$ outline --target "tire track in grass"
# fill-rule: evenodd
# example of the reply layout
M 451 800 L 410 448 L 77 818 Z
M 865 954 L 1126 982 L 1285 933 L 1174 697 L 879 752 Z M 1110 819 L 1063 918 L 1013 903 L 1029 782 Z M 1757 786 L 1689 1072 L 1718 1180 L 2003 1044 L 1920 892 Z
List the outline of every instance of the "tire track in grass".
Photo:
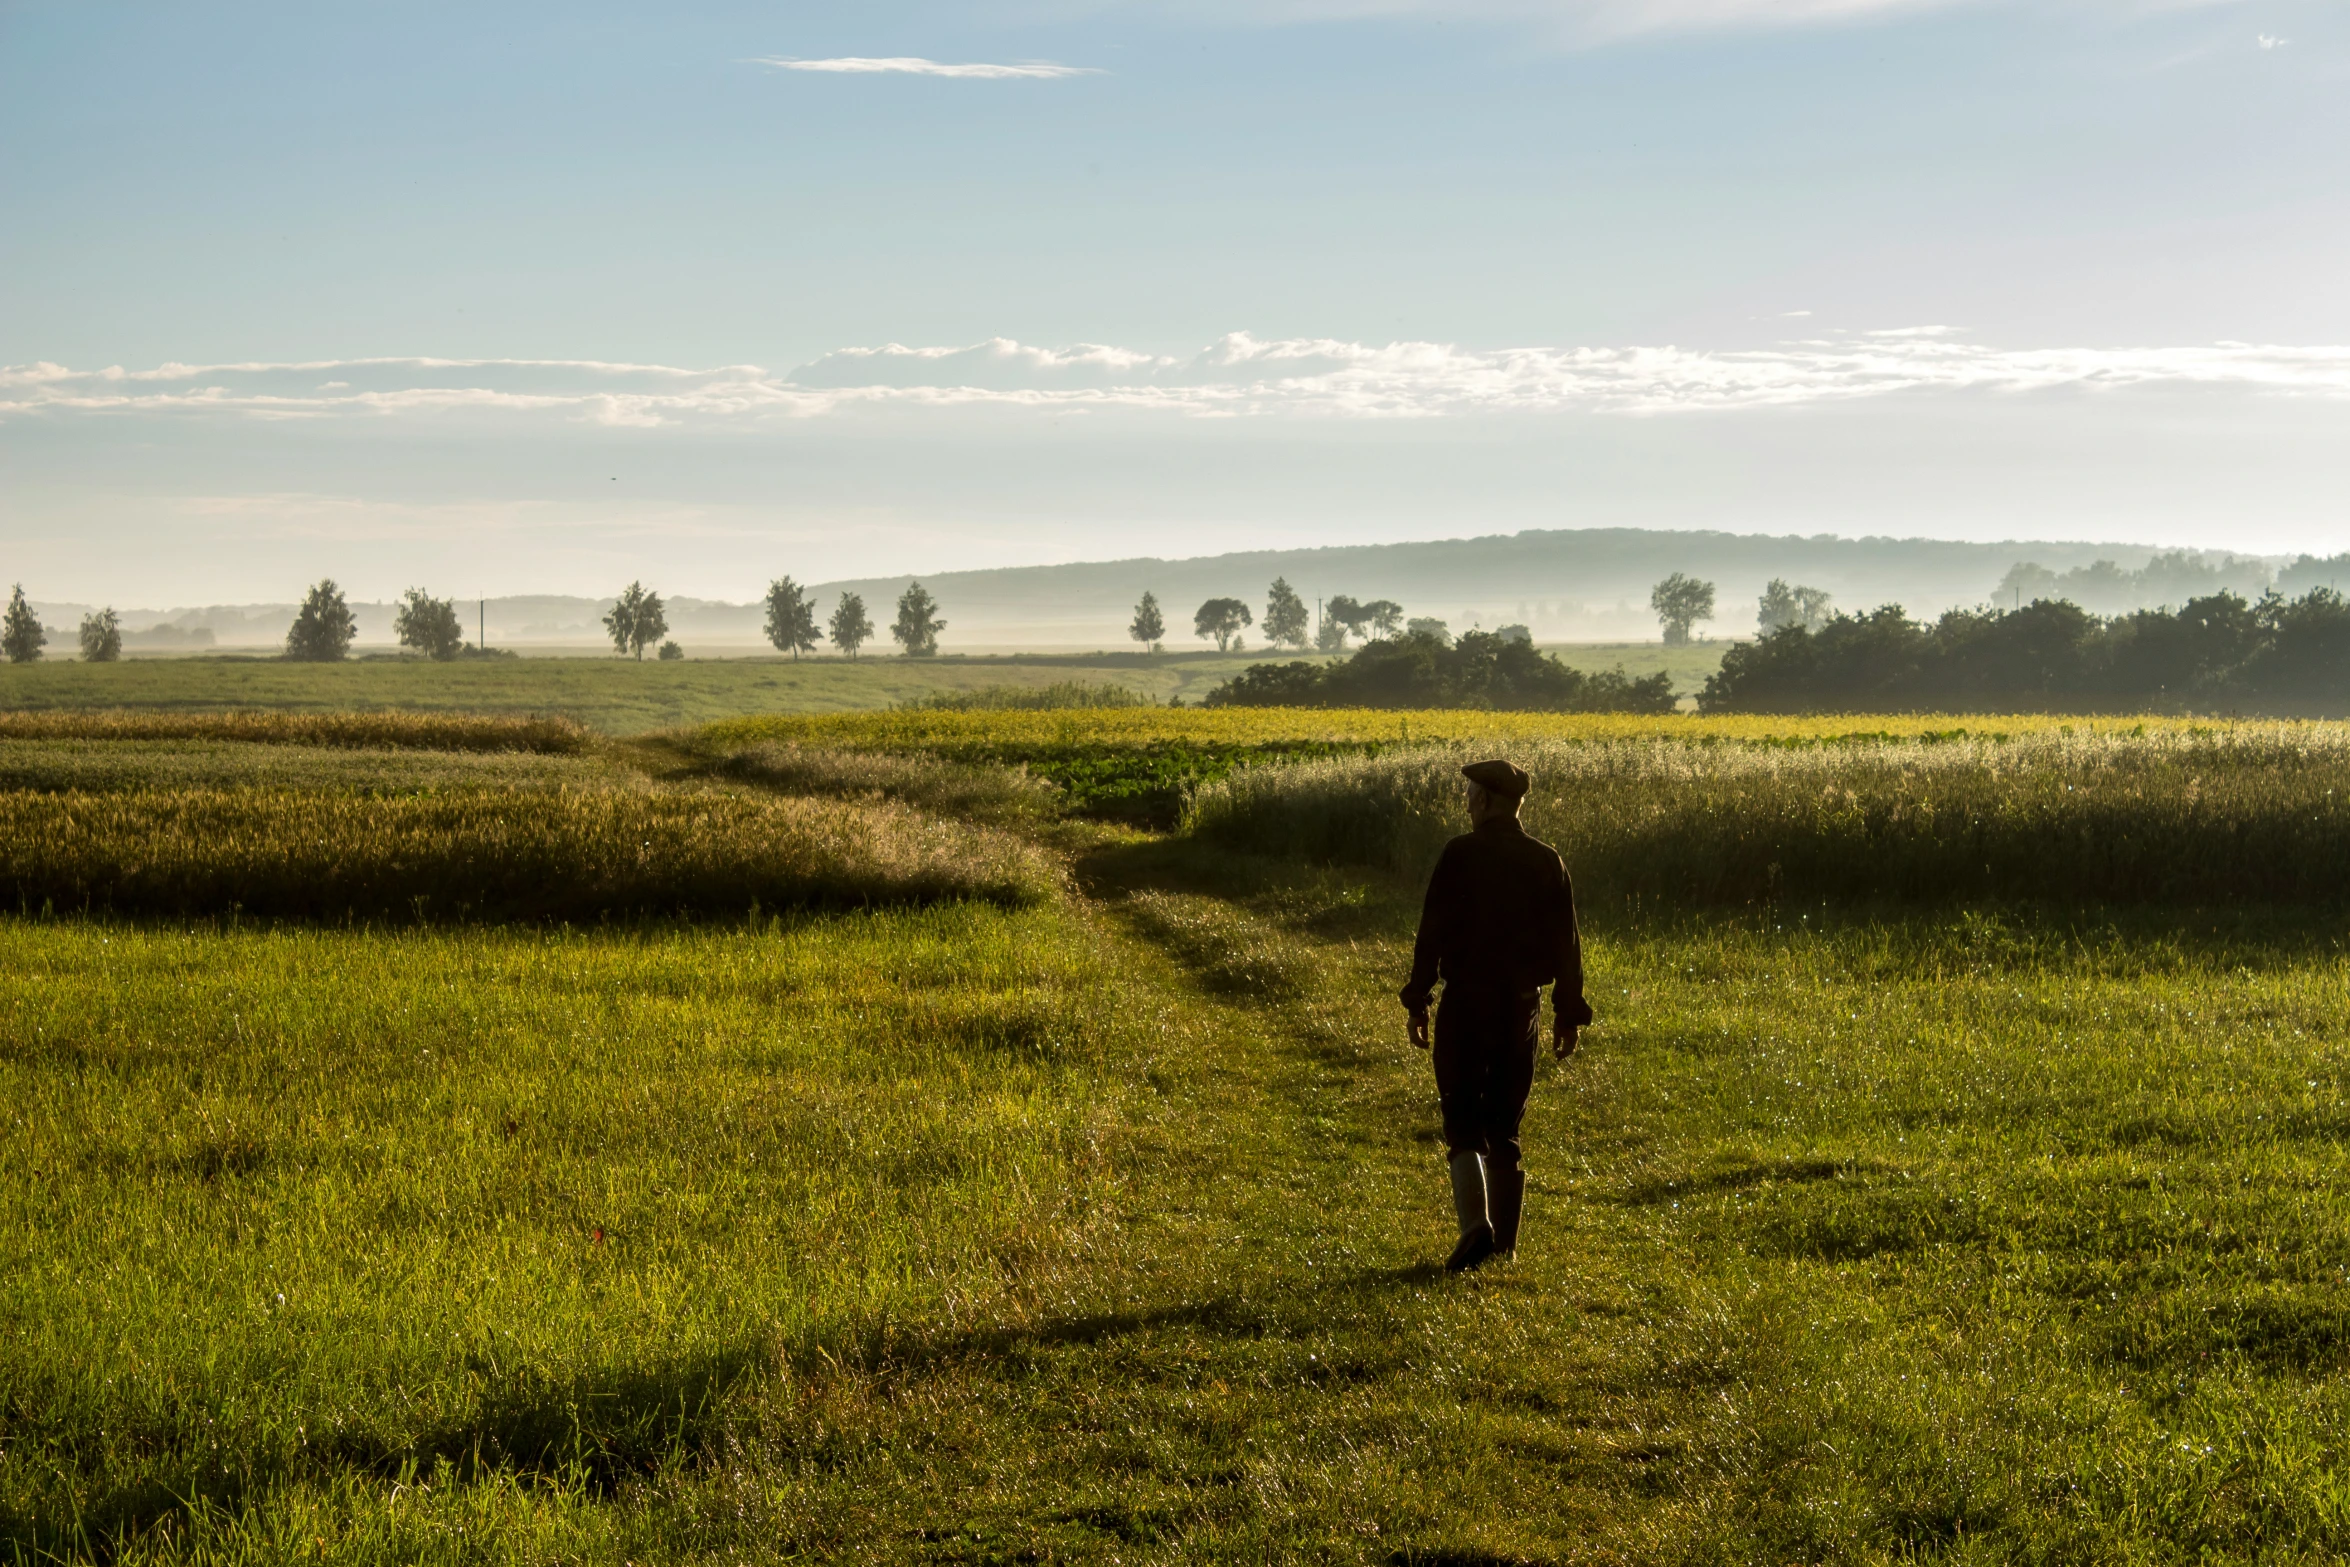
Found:
M 1202 1067 L 1223 1099 L 1210 1129 L 1229 1153 L 1212 1186 L 1241 1282 L 1206 1318 L 1171 1320 L 1176 1336 L 1244 1323 L 1286 1346 L 1295 1379 L 1260 1402 L 1251 1437 L 1272 1470 L 1288 1477 L 1282 1503 L 1186 1537 L 1188 1551 L 1243 1555 L 1262 1547 L 1345 1560 L 1551 1561 L 1616 1559 L 1629 1539 L 1679 1534 L 1658 1469 L 1680 1454 L 1669 1387 L 1661 1404 L 1654 1389 L 1655 1330 L 1622 1331 L 1675 1311 L 1622 1255 L 1655 1221 L 1592 1197 L 1619 1175 L 1591 1167 L 1589 1139 L 1569 1140 L 1570 1104 L 1620 1151 L 1620 1129 L 1607 1127 L 1608 1087 L 1546 1073 L 1531 1134 L 1534 1199 L 1524 1260 L 1453 1280 L 1437 1265 L 1452 1239 L 1426 1058 L 1407 1049 L 1391 991 L 1403 960 L 1389 910 L 1315 875 L 1154 847 L 1092 859 L 1087 881 L 1104 909 L 1154 959 L 1169 961 L 1205 1019 Z
M 1693 1310 L 1654 1255 L 1674 1216 L 1617 1200 L 1644 1145 L 1618 1117 L 1605 1056 L 1539 1088 L 1528 1249 L 1519 1262 L 1458 1280 L 1440 1272 L 1451 1230 L 1428 1066 L 1404 1045 L 1392 996 L 1402 904 L 1292 870 L 1172 843 L 1076 842 L 1079 917 L 1094 930 L 1142 1051 L 1118 1124 L 1103 1140 L 1111 1194 L 1013 1294 L 961 1319 L 908 1325 L 872 1358 L 801 1368 L 791 1389 L 745 1419 L 733 1458 L 678 1468 L 647 1489 L 641 1520 L 661 1549 L 761 1557 L 979 1562 L 1639 1562 L 1736 1554 L 1703 1547 L 1717 1514 L 1692 1500 L 1705 1460 L 1693 1413 L 1737 1373 L 1738 1341 Z

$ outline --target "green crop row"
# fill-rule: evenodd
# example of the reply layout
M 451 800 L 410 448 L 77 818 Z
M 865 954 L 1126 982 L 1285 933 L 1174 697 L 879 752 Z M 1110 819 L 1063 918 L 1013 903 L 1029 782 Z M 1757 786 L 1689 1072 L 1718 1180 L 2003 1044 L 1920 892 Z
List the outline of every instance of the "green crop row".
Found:
M 1039 854 L 1002 832 L 926 817 L 901 805 L 721 793 L 448 791 L 399 796 L 254 788 L 0 794 L 0 908 L 186 916 L 248 915 L 297 919 L 511 919 L 582 922 L 617 916 L 741 914 L 756 907 L 851 907 L 969 896 L 1014 905 L 1045 896 L 1052 878 Z
M 973 772 L 1007 769 L 1053 786 L 1063 812 L 1166 829 L 1176 827 L 1192 791 L 1239 768 L 1258 764 L 1378 754 L 1384 743 L 1373 739 L 1273 734 L 1236 726 L 1233 738 L 1158 733 L 1148 728 L 1101 728 L 1092 724 L 1038 725 L 1027 711 L 1011 710 L 969 724 L 908 723 L 902 713 L 859 724 L 785 725 L 760 721 L 714 726 L 687 740 L 690 747 L 716 749 L 721 772 L 746 777 L 795 757 L 786 770 L 808 771 L 816 757 L 835 758 L 823 767 L 838 771 L 845 756 L 896 757 Z M 908 784 L 894 783 L 880 792 L 921 799 L 936 795 L 937 779 L 908 795 Z M 954 719 L 980 716 L 954 712 Z
M 2214 734 L 2034 735 L 2003 741 L 1961 739 L 1808 749 L 1656 741 L 1518 746 L 1511 754 L 1535 776 L 1525 824 L 1564 852 L 1583 898 L 1707 905 L 1800 901 L 2020 899 L 2203 903 L 2245 900 L 2328 903 L 2350 899 L 2350 746 L 2330 731 L 2248 726 Z M 1448 837 L 1467 828 L 1458 767 L 1472 753 L 1456 745 L 1238 771 L 1201 788 L 1187 818 L 1189 831 L 1226 848 L 1422 873 Z
M 577 754 L 594 744 L 591 732 L 569 718 L 538 716 L 522 717 L 414 712 L 337 712 L 315 713 L 247 710 L 191 713 L 116 709 L 0 712 L 0 740 L 30 740 L 246 742 L 343 748 Z

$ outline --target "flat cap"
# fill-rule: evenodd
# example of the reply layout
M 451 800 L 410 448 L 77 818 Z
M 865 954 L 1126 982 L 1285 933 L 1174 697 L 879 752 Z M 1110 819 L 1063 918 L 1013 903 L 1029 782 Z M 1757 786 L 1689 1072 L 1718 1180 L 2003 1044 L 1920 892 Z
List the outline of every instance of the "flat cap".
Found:
M 1470 781 L 1492 794 L 1507 798 L 1523 798 L 1530 786 L 1530 778 L 1525 772 L 1506 760 L 1491 759 L 1472 763 L 1462 767 L 1461 772 Z

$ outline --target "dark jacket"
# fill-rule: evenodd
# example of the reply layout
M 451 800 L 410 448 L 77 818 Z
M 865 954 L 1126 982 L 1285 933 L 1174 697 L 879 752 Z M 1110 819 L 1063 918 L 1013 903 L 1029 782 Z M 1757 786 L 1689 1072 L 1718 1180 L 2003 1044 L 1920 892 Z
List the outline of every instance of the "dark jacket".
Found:
M 1521 995 L 1555 981 L 1554 1006 L 1559 1019 L 1580 1027 L 1594 1018 L 1584 995 L 1583 965 L 1571 883 L 1558 852 L 1526 834 L 1514 818 L 1489 819 L 1472 832 L 1451 839 L 1440 856 L 1426 894 L 1410 980 L 1399 995 L 1413 1012 L 1424 1010 L 1439 978 L 1448 986 Z

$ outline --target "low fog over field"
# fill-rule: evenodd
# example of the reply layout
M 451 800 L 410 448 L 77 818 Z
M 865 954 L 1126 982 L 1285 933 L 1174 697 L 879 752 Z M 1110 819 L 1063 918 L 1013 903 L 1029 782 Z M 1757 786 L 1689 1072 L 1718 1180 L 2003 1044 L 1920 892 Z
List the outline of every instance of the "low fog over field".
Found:
M 1717 584 L 1718 612 L 1697 634 L 1720 639 L 1753 634 L 1756 597 L 1773 577 L 1827 591 L 1838 609 L 1857 610 L 1893 601 L 1922 616 L 1950 607 L 2064 596 L 2099 614 L 2179 602 L 2224 588 L 2252 598 L 2273 585 L 2291 593 L 2350 579 L 2350 561 L 2299 556 L 2263 557 L 2073 542 L 1969 542 L 1600 529 L 1543 531 L 1431 542 L 1233 553 L 1174 560 L 1151 558 L 926 574 L 919 578 L 938 598 L 948 623 L 941 645 L 950 648 L 1121 648 L 1139 595 L 1156 593 L 1169 620 L 1169 646 L 1188 647 L 1194 605 L 1221 594 L 1259 603 L 1272 579 L 1282 577 L 1309 602 L 1336 594 L 1389 599 L 1458 629 L 1525 624 L 1544 642 L 1640 640 L 1658 635 L 1647 597 L 1654 583 L 1677 570 Z M 162 653 L 281 645 L 296 609 L 292 582 L 286 602 L 123 611 L 128 647 Z M 460 604 L 466 632 L 499 647 L 596 647 L 606 641 L 599 620 L 613 600 L 561 595 L 510 595 Z M 667 601 L 671 633 L 700 649 L 761 648 L 763 580 L 745 580 L 740 601 L 674 596 Z M 892 603 L 912 575 L 814 583 L 821 609 L 853 590 L 873 606 Z M 392 604 L 355 601 L 360 645 L 392 643 Z M 89 607 L 34 597 L 43 618 L 64 629 Z M 319 551 L 317 574 L 333 573 L 332 548 Z M 791 572 L 793 561 L 777 559 L 774 575 Z

